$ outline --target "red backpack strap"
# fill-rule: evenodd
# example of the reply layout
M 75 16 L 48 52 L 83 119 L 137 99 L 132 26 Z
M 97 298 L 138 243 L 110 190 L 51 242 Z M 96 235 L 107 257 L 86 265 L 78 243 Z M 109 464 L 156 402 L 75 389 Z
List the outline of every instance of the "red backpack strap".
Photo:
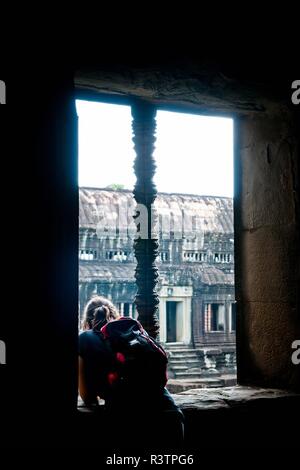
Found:
M 107 330 L 107 327 L 108 323 L 106 323 L 100 330 L 103 335 L 105 339 L 109 337 Z

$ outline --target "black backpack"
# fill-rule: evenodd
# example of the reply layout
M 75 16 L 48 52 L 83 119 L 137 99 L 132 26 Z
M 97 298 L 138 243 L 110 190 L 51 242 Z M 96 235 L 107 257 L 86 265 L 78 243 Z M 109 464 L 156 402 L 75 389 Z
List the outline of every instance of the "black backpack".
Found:
M 154 339 L 150 337 L 139 322 L 131 318 L 125 317 L 119 319 L 108 323 L 100 329 L 105 341 L 108 342 L 114 358 L 111 368 L 107 375 L 107 380 L 110 387 L 114 390 L 145 390 L 149 393 L 157 391 L 164 388 L 167 382 L 167 365 L 168 359 L 165 351 Z

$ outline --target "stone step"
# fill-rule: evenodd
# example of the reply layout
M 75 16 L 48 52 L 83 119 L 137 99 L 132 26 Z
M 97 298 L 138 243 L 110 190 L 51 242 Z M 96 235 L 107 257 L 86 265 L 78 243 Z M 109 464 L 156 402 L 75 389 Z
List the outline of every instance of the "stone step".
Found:
M 200 364 L 204 363 L 197 358 L 199 357 L 183 357 L 185 358 L 175 359 L 170 359 L 169 357 L 169 364 L 176 364 L 180 365 L 185 364 Z
M 171 351 L 175 351 L 182 350 L 186 351 L 191 350 L 197 350 L 197 348 L 193 348 L 192 346 L 184 347 L 186 346 L 179 346 L 181 347 L 173 348 L 167 348 L 169 347 L 165 348 Z
M 166 350 L 172 353 L 176 353 L 183 352 L 183 353 L 188 352 L 195 352 L 196 350 L 197 349 L 189 348 L 177 348 L 172 349 L 166 348 Z
M 198 355 L 196 351 L 186 351 L 184 352 L 180 351 L 176 352 L 178 351 L 174 352 L 171 352 L 170 355 L 172 357 L 185 356 L 183 357 L 193 356 L 197 356 L 198 358 Z
M 186 364 L 197 363 L 202 362 L 202 361 L 195 357 L 196 358 L 189 358 L 182 357 L 178 358 L 173 358 L 169 359 L 169 363 L 174 364 L 179 364 L 177 365 Z
M 186 379 L 169 379 L 167 387 L 170 393 L 179 393 L 184 391 L 193 389 L 219 387 L 223 387 L 225 384 L 223 379 L 218 379 L 214 378 L 204 379 L 195 378 L 191 377 Z
M 201 371 L 201 367 L 199 363 L 192 363 L 190 364 L 177 364 L 173 365 L 173 364 L 168 367 L 170 371 L 182 370 L 183 371 L 195 369 L 200 369 Z
M 202 364 L 201 363 L 197 361 L 193 362 L 185 363 L 187 362 L 170 363 L 169 361 L 169 368 L 173 369 L 173 368 L 178 366 L 188 368 L 196 367 L 201 368 L 202 366 Z
M 192 353 L 188 353 L 184 354 L 172 354 L 169 356 L 169 360 L 170 358 L 175 359 L 197 359 L 199 357 L 198 354 Z
M 172 365 L 172 371 L 176 372 L 177 371 L 187 371 L 188 369 L 189 368 L 185 365 Z
M 192 371 L 185 370 L 187 371 L 177 372 L 175 374 L 177 379 L 178 378 L 182 378 L 199 377 L 200 379 L 201 375 L 201 371 Z
M 199 350 L 192 348 L 180 348 L 172 349 L 166 348 L 166 350 L 174 354 L 179 353 L 196 352 Z

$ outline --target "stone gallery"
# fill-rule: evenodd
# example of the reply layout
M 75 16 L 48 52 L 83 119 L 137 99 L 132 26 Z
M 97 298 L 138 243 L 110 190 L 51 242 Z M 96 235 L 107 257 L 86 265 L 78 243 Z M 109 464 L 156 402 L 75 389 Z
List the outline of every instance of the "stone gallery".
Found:
M 169 377 L 179 379 L 199 379 L 205 384 L 225 385 L 225 380 L 221 378 L 222 374 L 230 375 L 231 384 L 235 374 L 235 321 L 233 203 L 232 198 L 159 193 L 154 208 L 157 213 L 157 235 L 159 246 L 155 263 L 158 269 L 158 283 L 157 292 L 159 299 L 157 315 L 159 320 L 159 338 L 169 352 Z M 132 193 L 128 190 L 80 188 L 79 287 L 79 309 L 82 316 L 85 303 L 94 295 L 102 295 L 114 301 L 122 315 L 138 318 L 138 310 L 135 303 L 137 290 L 135 277 L 136 261 L 134 252 L 135 228 L 132 216 L 135 206 Z

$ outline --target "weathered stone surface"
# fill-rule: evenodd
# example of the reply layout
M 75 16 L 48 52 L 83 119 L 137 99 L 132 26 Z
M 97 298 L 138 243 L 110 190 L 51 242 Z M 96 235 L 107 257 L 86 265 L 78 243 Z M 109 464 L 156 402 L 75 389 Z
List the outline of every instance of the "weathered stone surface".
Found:
M 243 316 L 240 320 L 242 334 L 248 338 L 248 342 L 240 345 L 240 359 L 244 367 L 240 371 L 243 379 L 248 375 L 250 371 L 258 377 L 260 381 L 266 385 L 270 385 L 276 376 L 277 387 L 289 384 L 296 383 L 299 378 L 299 366 L 293 364 L 291 360 L 292 350 L 291 345 L 295 338 L 295 332 L 291 327 L 298 322 L 296 308 L 292 309 L 292 305 L 288 303 L 256 302 L 247 302 L 242 305 L 243 311 Z
M 242 192 L 241 198 L 242 210 L 242 228 L 251 230 L 268 225 L 281 225 L 295 223 L 296 215 L 293 182 L 293 175 L 296 156 L 296 149 L 295 142 L 290 138 L 289 117 L 283 110 L 280 114 L 273 116 L 267 115 L 262 118 L 242 119 L 239 126 L 240 150 L 240 163 L 242 170 L 241 178 Z
M 248 384 L 299 389 L 300 385 L 300 372 L 291 360 L 291 344 L 299 335 L 300 327 L 298 286 L 299 282 L 299 208 L 297 198 L 297 157 L 299 153 L 292 123 L 292 114 L 285 108 L 278 106 L 271 109 L 262 117 L 258 115 L 241 119 L 235 128 L 238 134 L 239 146 L 236 156 L 236 168 L 237 172 L 236 185 L 235 213 L 236 235 L 235 239 L 236 269 L 235 279 L 238 317 L 237 328 L 239 339 L 237 343 L 238 381 L 242 384 Z
M 232 386 L 236 385 L 236 375 L 221 375 L 221 377 L 219 373 L 219 377 L 205 377 L 201 379 L 169 379 L 167 385 L 168 390 L 173 394 L 178 394 L 182 392 L 194 389 L 207 388 L 212 388 L 228 386 Z
M 295 298 L 295 294 L 298 288 L 297 273 L 297 259 L 295 250 L 296 238 L 295 230 L 291 225 L 269 226 L 268 225 L 259 228 L 244 232 L 241 256 L 244 264 L 244 282 L 242 288 L 242 294 L 243 300 L 255 302 L 292 302 Z
M 282 399 L 294 397 L 300 399 L 300 395 L 295 393 L 276 389 L 269 389 L 241 386 L 237 386 L 233 387 L 229 387 L 210 389 L 203 388 L 190 390 L 185 391 L 179 394 L 173 394 L 173 397 L 177 405 L 183 410 L 195 409 L 204 411 L 209 410 L 228 409 L 237 406 L 246 406 L 255 401 L 261 401 L 281 398 Z
M 129 69 L 125 66 L 115 69 L 103 67 L 99 70 L 83 69 L 78 71 L 75 82 L 78 89 L 92 91 L 96 93 L 105 93 L 118 94 L 122 96 L 138 96 L 152 102 L 179 104 L 191 107 L 197 106 L 198 111 L 206 112 L 210 109 L 214 111 L 230 112 L 234 111 L 243 113 L 264 112 L 269 102 L 263 95 L 267 90 L 255 90 L 252 86 L 244 85 L 241 90 L 241 83 L 238 87 L 235 79 L 215 71 L 206 69 L 205 66 L 195 67 L 186 62 L 180 66 L 170 68 L 167 64 L 163 67 L 143 67 Z

